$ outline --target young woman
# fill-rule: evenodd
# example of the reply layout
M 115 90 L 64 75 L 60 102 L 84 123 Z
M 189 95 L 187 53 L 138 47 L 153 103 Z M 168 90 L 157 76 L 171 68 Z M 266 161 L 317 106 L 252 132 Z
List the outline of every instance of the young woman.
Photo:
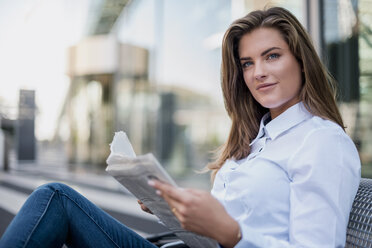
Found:
M 185 229 L 215 239 L 224 247 L 344 247 L 348 217 L 360 181 L 360 162 L 356 148 L 344 131 L 343 123 L 336 104 L 331 78 L 319 59 L 308 35 L 296 18 L 284 8 L 271 8 L 263 11 L 255 11 L 236 21 L 230 26 L 224 37 L 222 49 L 222 87 L 227 111 L 232 121 L 230 135 L 217 160 L 208 166 L 212 171 L 213 188 L 211 193 L 192 189 L 179 189 L 155 180 L 149 182 L 166 201 Z M 152 247 L 154 246 L 113 219 L 73 190 L 62 184 L 48 184 L 39 188 L 33 193 L 10 225 L 0 242 L 0 247 L 57 247 L 64 243 L 72 247 Z M 141 204 L 142 209 L 149 210 Z
M 227 247 L 329 247 L 341 247 L 345 245 L 348 216 L 360 181 L 360 163 L 357 151 L 351 139 L 345 134 L 342 120 L 336 104 L 332 79 L 318 57 L 307 33 L 295 17 L 283 8 L 272 8 L 265 11 L 255 11 L 234 22 L 225 33 L 222 50 L 222 86 L 226 108 L 232 121 L 232 125 L 229 137 L 217 161 L 209 165 L 214 177 L 212 196 L 193 190 L 184 191 L 156 182 L 151 182 L 160 192 L 168 202 L 186 229 L 214 238 Z

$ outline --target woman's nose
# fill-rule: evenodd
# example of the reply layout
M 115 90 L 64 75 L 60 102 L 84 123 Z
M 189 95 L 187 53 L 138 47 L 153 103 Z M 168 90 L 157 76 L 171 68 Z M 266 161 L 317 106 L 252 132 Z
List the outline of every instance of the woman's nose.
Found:
M 255 75 L 255 79 L 258 81 L 263 81 L 266 77 L 266 75 L 262 74 L 257 74 L 259 75 Z
M 260 81 L 264 80 L 267 76 L 267 74 L 266 74 L 264 66 L 259 63 L 256 63 L 254 73 L 254 78 L 259 81 Z

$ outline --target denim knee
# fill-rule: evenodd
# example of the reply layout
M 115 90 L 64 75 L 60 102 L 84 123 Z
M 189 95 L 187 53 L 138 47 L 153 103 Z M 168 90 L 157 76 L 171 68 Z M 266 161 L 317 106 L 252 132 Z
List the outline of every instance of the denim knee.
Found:
M 42 185 L 35 189 L 35 191 L 38 190 L 50 190 L 55 192 L 58 191 L 62 192 L 67 190 L 71 190 L 71 188 L 67 185 L 63 183 L 55 182 L 50 182 L 52 183 L 47 183 Z

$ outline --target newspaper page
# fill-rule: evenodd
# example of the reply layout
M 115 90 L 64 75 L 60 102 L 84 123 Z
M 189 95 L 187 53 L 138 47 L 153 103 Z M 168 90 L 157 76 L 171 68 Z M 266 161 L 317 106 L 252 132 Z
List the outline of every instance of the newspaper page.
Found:
M 111 153 L 107 160 L 108 167 L 107 165 L 106 171 L 118 181 L 136 197 L 158 217 L 162 223 L 175 233 L 175 235 L 187 244 L 191 248 L 198 248 L 202 247 L 209 248 L 214 248 L 219 247 L 216 241 L 209 238 L 198 235 L 182 228 L 177 218 L 174 216 L 167 203 L 163 198 L 156 194 L 155 189 L 147 184 L 149 179 L 157 179 L 175 186 L 177 185 L 152 154 L 136 156 L 130 143 L 125 133 L 121 131 L 116 133 L 110 147 Z

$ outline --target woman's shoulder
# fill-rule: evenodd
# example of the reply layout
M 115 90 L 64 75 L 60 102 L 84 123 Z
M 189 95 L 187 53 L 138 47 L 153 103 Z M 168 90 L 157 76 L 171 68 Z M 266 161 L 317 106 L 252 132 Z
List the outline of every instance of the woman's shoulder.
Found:
M 312 116 L 312 117 L 306 120 L 303 124 L 303 125 L 302 129 L 306 130 L 305 139 L 310 137 L 313 136 L 334 136 L 334 135 L 351 139 L 350 138 L 342 127 L 338 124 L 333 121 L 319 117 L 320 116 Z
M 312 116 L 312 117 L 308 119 L 308 123 L 314 130 L 321 129 L 334 129 L 339 131 L 343 131 L 343 129 L 340 125 L 333 121 L 317 116 Z
M 357 154 L 357 150 L 355 145 L 352 139 L 342 127 L 338 124 L 330 120 L 325 119 L 318 116 L 313 116 L 304 123 L 307 127 L 305 128 L 307 131 L 303 138 L 302 143 L 305 146 L 316 146 L 321 149 L 336 151 L 334 150 L 340 150 L 340 152 L 346 152 L 346 151 Z
M 337 169 L 342 167 L 347 168 L 356 173 L 360 168 L 360 161 L 357 149 L 353 141 L 344 130 L 341 126 L 334 122 L 317 116 L 313 116 L 304 122 L 303 125 L 306 126 L 303 130 L 307 130 L 296 140 L 297 144 L 288 161 L 288 170 L 292 176 L 297 172 L 303 170 L 305 166 L 311 165 L 310 168 L 329 168 L 330 165 L 335 165 Z M 325 164 L 329 165 L 327 167 L 322 166 Z
M 347 152 L 353 156 L 357 156 L 358 153 L 355 145 L 353 141 L 350 137 L 344 130 L 341 126 L 334 122 L 317 116 L 312 116 L 306 120 L 296 127 L 294 129 L 290 134 L 290 139 L 293 143 L 291 146 L 291 150 L 302 153 L 305 151 L 314 155 L 320 154 L 320 151 L 326 151 L 334 153 L 343 153 Z M 285 143 L 289 145 L 289 141 Z

